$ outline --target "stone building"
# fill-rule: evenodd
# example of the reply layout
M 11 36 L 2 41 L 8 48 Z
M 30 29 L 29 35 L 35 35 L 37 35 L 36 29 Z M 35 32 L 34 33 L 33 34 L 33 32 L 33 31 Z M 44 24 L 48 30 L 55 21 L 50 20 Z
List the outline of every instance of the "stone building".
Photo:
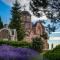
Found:
M 39 37 L 41 34 L 42 36 L 44 32 L 45 34 L 45 29 L 42 23 L 40 22 L 42 21 L 38 21 L 34 24 L 32 24 L 31 19 L 31 14 L 27 11 L 22 11 L 22 17 L 21 18 L 23 22 L 25 29 L 26 33 L 25 40 L 29 42 L 32 42 L 32 38 Z M 46 39 L 44 42 L 44 49 L 48 49 L 48 44 Z
M 32 29 L 36 35 L 42 35 L 45 31 L 45 29 L 41 22 L 42 21 L 37 21 L 32 27 Z
M 17 40 L 17 36 L 16 29 L 9 29 L 8 26 L 5 25 L 4 28 L 0 29 L 0 39 L 3 40 L 13 40 L 11 41 Z
M 27 31 L 32 29 L 31 17 L 31 14 L 27 11 L 22 11 L 22 14 L 21 19 L 22 19 L 25 30 Z
M 37 21 L 33 27 L 32 26 L 34 34 L 32 37 L 32 38 L 35 37 L 39 37 L 43 35 L 45 32 L 46 34 L 45 29 L 45 28 L 41 22 L 42 21 Z M 43 43 L 44 49 L 45 50 L 49 48 L 48 46 L 48 42 L 46 38 L 45 40 L 43 40 L 44 45 Z
M 42 33 L 45 33 L 45 29 L 42 23 L 40 22 L 42 21 L 39 21 L 34 24 L 32 24 L 31 19 L 31 14 L 27 11 L 22 11 L 21 14 L 22 14 L 21 17 L 22 23 L 25 29 L 26 34 L 25 39 L 26 41 L 31 42 L 32 42 L 32 38 L 38 37 L 44 34 Z M 17 36 L 16 29 L 9 29 L 8 26 L 6 26 L 0 30 L 0 39 L 7 40 L 17 40 Z M 44 49 L 48 49 L 48 46 L 47 39 L 43 41 L 44 43 Z

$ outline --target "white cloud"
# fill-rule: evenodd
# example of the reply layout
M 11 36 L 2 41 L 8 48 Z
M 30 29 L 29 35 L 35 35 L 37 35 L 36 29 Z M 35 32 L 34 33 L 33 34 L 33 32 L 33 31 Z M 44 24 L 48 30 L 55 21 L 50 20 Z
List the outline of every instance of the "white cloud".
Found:
M 21 2 L 21 6 L 22 6 L 26 5 L 25 9 L 31 13 L 31 11 L 29 9 L 29 4 L 30 0 L 18 0 L 19 2 L 20 4 Z M 32 18 L 31 16 L 32 22 L 36 22 L 38 20 L 45 20 L 43 19 L 47 20 L 47 18 L 44 14 L 44 16 L 39 18 L 35 16 L 32 14 Z M 12 4 L 13 4 L 15 0 L 2 0 L 3 2 L 10 6 L 12 6 Z M 22 9 L 24 9 L 23 7 Z
M 18 0 L 19 3 L 21 3 L 21 5 L 27 5 L 28 7 L 30 0 Z M 14 0 L 2 0 L 3 2 L 11 6 L 12 6 L 12 4 L 16 1 Z
M 39 20 L 47 20 L 47 17 L 45 16 L 43 16 L 39 18 L 33 15 L 32 14 L 31 20 L 32 18 L 32 22 L 35 22 Z
M 21 4 L 22 8 L 25 4 L 27 6 L 25 7 L 27 11 L 28 9 L 29 11 L 29 4 L 30 0 L 19 0 L 17 1 Z M 13 6 L 13 3 L 16 1 L 14 0 L 2 0 L 4 3 L 10 6 Z
M 60 40 L 60 37 L 50 37 L 49 40 Z
M 12 3 L 16 0 L 2 0 L 4 3 L 10 6 L 12 6 Z

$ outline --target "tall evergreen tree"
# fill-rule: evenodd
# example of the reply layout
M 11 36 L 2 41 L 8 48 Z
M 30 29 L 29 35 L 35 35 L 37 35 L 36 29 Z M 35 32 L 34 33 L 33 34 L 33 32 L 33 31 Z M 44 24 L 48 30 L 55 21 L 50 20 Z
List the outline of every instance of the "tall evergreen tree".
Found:
M 17 37 L 19 41 L 20 40 L 24 38 L 25 33 L 24 32 L 24 28 L 22 24 L 21 15 L 21 9 L 20 11 L 21 7 L 17 0 L 15 0 L 15 4 L 14 2 L 11 12 L 12 17 L 11 20 L 11 21 L 9 25 L 10 28 L 12 29 L 16 29 L 17 33 Z
M 1 19 L 1 16 L 0 18 L 0 29 L 3 28 L 3 23 Z

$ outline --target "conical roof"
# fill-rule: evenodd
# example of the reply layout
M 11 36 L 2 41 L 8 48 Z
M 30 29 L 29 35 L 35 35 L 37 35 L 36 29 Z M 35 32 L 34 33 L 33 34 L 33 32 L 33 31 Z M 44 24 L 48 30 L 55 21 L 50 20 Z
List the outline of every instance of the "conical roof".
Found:
M 31 14 L 27 11 L 22 11 L 23 16 L 24 15 L 31 16 Z

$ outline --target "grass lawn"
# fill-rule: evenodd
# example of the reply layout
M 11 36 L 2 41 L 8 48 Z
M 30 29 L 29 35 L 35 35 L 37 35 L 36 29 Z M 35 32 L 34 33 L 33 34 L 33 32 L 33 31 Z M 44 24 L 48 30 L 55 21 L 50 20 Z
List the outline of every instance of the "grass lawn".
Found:
M 43 54 L 41 54 L 35 57 L 30 58 L 30 60 L 43 60 Z

